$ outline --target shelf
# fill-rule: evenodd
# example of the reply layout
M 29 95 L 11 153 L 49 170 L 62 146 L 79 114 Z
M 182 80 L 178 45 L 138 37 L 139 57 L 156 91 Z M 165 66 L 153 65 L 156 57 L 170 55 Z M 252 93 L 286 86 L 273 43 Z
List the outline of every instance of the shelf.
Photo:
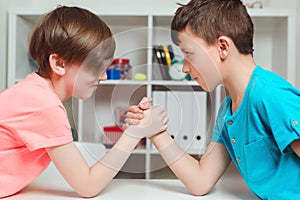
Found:
M 198 83 L 195 81 L 181 81 L 163 80 L 144 81 L 125 80 L 104 80 L 106 81 L 101 81 L 100 86 L 112 86 L 116 85 L 131 86 L 135 86 L 152 85 L 156 85 L 173 86 L 198 86 L 200 87 Z M 15 79 L 16 83 L 24 79 Z
M 101 81 L 100 86 L 103 85 L 146 85 L 150 83 L 146 81 L 142 81 L 126 80 L 104 80 L 106 81 Z
M 276 17 L 274 18 L 281 17 L 294 16 L 296 13 L 297 12 L 293 9 L 276 9 L 272 8 L 254 9 L 250 9 L 248 8 L 247 10 L 250 16 L 253 17 Z
M 200 87 L 198 83 L 195 81 L 171 81 L 173 80 L 169 81 L 165 80 L 166 81 L 162 80 L 159 80 L 155 81 L 151 81 L 151 84 L 154 85 L 158 85 L 173 86 L 198 86 Z
M 199 84 L 195 81 L 179 81 L 165 80 L 161 80 L 143 81 L 142 81 L 124 80 L 108 80 L 100 82 L 100 85 L 161 85 L 178 86 L 199 86 Z

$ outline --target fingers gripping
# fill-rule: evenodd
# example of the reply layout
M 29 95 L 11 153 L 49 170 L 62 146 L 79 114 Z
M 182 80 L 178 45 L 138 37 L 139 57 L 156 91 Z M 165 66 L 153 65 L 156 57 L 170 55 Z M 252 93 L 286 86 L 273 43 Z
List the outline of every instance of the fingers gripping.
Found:
M 125 131 L 125 134 L 127 134 L 131 136 L 141 138 L 146 137 L 150 137 L 153 135 L 165 130 L 167 126 L 166 123 L 168 122 L 167 118 L 167 114 L 165 110 L 162 106 L 157 105 L 152 107 L 148 110 L 144 111 L 144 117 L 140 122 L 138 125 L 132 125 L 128 127 Z

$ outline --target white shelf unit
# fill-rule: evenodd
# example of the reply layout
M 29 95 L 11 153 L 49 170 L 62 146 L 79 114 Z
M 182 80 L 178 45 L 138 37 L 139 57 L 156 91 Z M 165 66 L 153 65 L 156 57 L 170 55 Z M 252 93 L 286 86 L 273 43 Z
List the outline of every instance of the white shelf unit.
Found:
M 145 8 L 145 10 L 126 10 L 122 11 L 102 10 L 96 11 L 111 28 L 117 41 L 117 47 L 115 57 L 128 57 L 133 68 L 133 73 L 138 72 L 147 74 L 147 80 L 143 81 L 124 80 L 120 81 L 112 80 L 105 81 L 97 91 L 94 97 L 85 101 L 73 99 L 69 101 L 71 109 L 71 117 L 78 132 L 78 139 L 82 141 L 100 142 L 103 135 L 102 127 L 115 124 L 114 110 L 117 107 L 127 107 L 132 104 L 137 104 L 143 96 L 152 97 L 153 91 L 168 90 L 181 91 L 202 90 L 195 81 L 177 81 L 153 80 L 152 71 L 152 45 L 157 44 L 171 44 L 169 27 L 175 9 L 163 9 L 152 11 Z M 296 58 L 296 30 L 295 11 L 290 9 L 250 9 L 249 12 L 253 20 L 255 28 L 254 43 L 254 56 L 256 63 L 281 75 L 293 83 L 295 82 Z M 33 70 L 29 63 L 27 55 L 28 43 L 28 36 L 37 18 L 42 15 L 45 11 L 18 8 L 9 11 L 9 24 L 8 75 L 8 86 L 12 86 Z M 145 147 L 136 149 L 123 169 L 129 178 L 166 178 L 173 176 L 165 165 L 158 153 L 147 139 Z M 207 129 L 211 128 L 216 112 L 221 102 L 223 93 L 220 86 L 216 91 L 207 96 L 208 109 L 205 115 L 207 123 Z M 178 47 L 173 45 L 174 52 L 180 54 Z M 188 152 L 196 156 L 196 152 Z

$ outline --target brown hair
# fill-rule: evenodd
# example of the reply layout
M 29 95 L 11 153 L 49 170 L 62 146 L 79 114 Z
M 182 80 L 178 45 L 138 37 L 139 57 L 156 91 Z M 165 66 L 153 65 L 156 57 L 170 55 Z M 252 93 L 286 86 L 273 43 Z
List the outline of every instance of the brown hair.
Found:
M 111 30 L 109 28 L 98 16 L 87 10 L 82 8 L 76 7 L 59 6 L 54 10 L 43 17 L 36 23 L 35 28 L 31 36 L 29 48 L 29 53 L 32 59 L 36 61 L 39 67 L 38 72 L 42 77 L 49 78 L 50 74 L 49 58 L 50 54 L 55 53 L 69 64 L 81 64 L 88 57 L 89 59 L 88 64 L 94 65 L 94 67 L 107 67 L 112 60 L 115 48 L 115 42 L 112 36 Z
M 171 36 L 174 43 L 178 46 L 178 32 L 183 31 L 188 26 L 195 35 L 202 38 L 208 45 L 214 44 L 220 36 L 226 36 L 230 37 L 241 54 L 253 54 L 253 31 L 254 33 L 253 23 L 247 12 L 246 8 L 240 0 L 191 0 L 187 5 L 180 5 L 176 12 L 171 24 L 172 33 Z

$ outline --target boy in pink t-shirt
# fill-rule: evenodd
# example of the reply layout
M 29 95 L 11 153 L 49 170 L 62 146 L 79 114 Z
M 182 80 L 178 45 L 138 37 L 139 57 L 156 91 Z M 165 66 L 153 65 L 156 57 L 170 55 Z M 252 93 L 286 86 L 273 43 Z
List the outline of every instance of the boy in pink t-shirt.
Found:
M 0 196 L 8 193 L 12 194 L 25 186 L 42 172 L 49 165 L 50 158 L 45 149 L 47 147 L 55 146 L 69 143 L 73 141 L 66 111 L 60 99 L 52 91 L 46 81 L 36 73 L 32 73 L 26 77 L 27 78 L 8 90 L 0 96 L 0 117 L 1 121 L 0 130 L 0 184 L 1 182 Z
M 38 71 L 30 74 L 22 81 L 0 94 L 0 198 L 13 195 L 19 191 L 41 174 L 51 161 L 74 190 L 83 197 L 91 197 L 97 195 L 112 179 L 122 167 L 135 147 L 143 137 L 149 137 L 166 129 L 167 125 L 167 114 L 161 106 L 154 106 L 149 110 L 141 112 L 145 119 L 137 125 L 129 126 L 119 140 L 99 161 L 90 168 L 74 144 L 66 111 L 62 103 L 71 97 L 85 99 L 92 96 L 99 84 L 100 80 L 106 80 L 106 69 L 112 61 L 115 48 L 115 42 L 107 25 L 96 15 L 85 9 L 74 7 L 61 6 L 50 12 L 38 21 L 32 33 L 29 47 L 30 57 L 38 63 Z

